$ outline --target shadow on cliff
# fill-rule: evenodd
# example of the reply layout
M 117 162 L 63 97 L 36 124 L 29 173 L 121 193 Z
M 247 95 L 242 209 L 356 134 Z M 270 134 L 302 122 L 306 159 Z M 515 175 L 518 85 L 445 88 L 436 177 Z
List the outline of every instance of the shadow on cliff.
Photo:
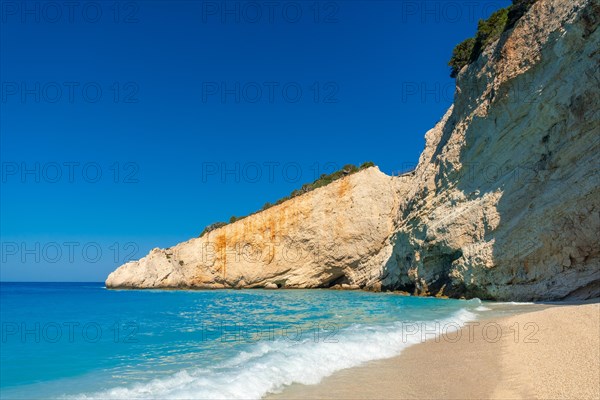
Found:
M 477 93 L 488 86 L 471 67 L 457 83 L 462 86 L 455 99 L 455 105 L 445 124 L 429 160 L 423 160 L 414 182 L 429 181 L 415 193 L 401 212 L 402 225 L 393 238 L 393 252 L 383 268 L 382 285 L 384 289 L 400 289 L 416 294 L 506 300 L 544 300 L 568 298 L 586 299 L 600 296 L 600 251 L 597 238 L 600 231 L 600 181 L 597 155 L 600 150 L 597 128 L 600 99 L 596 66 L 598 53 L 580 54 L 580 50 L 598 42 L 598 18 L 593 19 L 594 5 L 582 9 L 577 23 L 570 27 L 565 41 L 574 47 L 566 57 L 584 57 L 571 60 L 561 60 L 558 68 L 552 44 L 543 49 L 541 60 L 527 71 L 505 82 L 495 90 Z M 439 206 L 445 205 L 451 193 L 463 203 L 481 206 L 483 238 L 460 214 L 450 213 L 436 220 L 432 215 L 422 216 L 419 209 L 426 198 Z M 484 116 L 473 117 L 461 138 L 455 138 L 457 124 L 484 102 Z M 457 162 L 451 162 L 445 158 L 449 144 L 461 146 Z M 465 243 L 459 247 L 445 235 L 458 230 L 463 235 Z M 493 58 L 499 59 L 511 31 L 498 42 Z M 480 242 L 491 246 L 491 256 L 472 251 Z M 573 62 L 587 63 L 583 73 L 573 76 L 572 67 Z M 498 219 L 497 226 L 486 221 Z

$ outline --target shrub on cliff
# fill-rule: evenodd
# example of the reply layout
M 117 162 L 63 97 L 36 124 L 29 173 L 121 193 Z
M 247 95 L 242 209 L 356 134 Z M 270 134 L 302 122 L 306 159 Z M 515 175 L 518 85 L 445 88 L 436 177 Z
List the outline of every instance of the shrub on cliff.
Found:
M 469 38 L 462 42 L 454 48 L 451 60 L 449 61 L 449 65 L 451 68 L 451 77 L 455 78 L 463 67 L 469 64 L 471 60 L 475 43 L 475 38 Z
M 474 61 L 488 45 L 498 39 L 505 29 L 508 19 L 509 8 L 501 9 L 492 14 L 487 20 L 480 20 L 478 24 L 478 30 L 475 38 L 475 42 L 471 61 Z
M 372 167 L 376 166 L 375 165 L 373 162 L 369 161 L 370 162 L 365 162 L 362 164 L 361 164 L 359 168 L 360 170 Z
M 304 184 L 300 189 L 294 190 L 290 195 L 277 200 L 274 204 L 268 203 L 270 202 L 265 203 L 261 209 L 253 214 L 268 209 L 275 205 L 278 205 L 290 199 L 311 191 L 317 188 L 325 186 L 334 181 L 348 175 L 361 171 L 361 170 L 375 166 L 375 163 L 369 161 L 362 164 L 358 167 L 352 164 L 347 164 L 340 170 L 328 175 L 323 173 L 318 179 L 311 183 Z M 222 222 L 217 222 L 206 227 L 199 236 L 200 237 L 211 231 L 229 224 Z M 228 222 L 231 223 L 238 221 L 246 217 L 247 216 L 238 217 L 232 216 Z
M 516 23 L 529 9 L 537 0 L 513 0 L 513 4 L 509 8 L 508 14 L 507 18 L 506 29 L 512 29 Z
M 210 225 L 206 226 L 199 236 L 200 237 L 202 237 L 203 236 L 209 232 L 219 228 L 228 224 L 224 222 L 217 222 Z
M 529 9 L 537 0 L 513 0 L 513 4 L 507 8 L 501 9 L 495 12 L 486 20 L 480 20 L 478 24 L 478 29 L 474 38 L 467 39 L 456 46 L 453 50 L 452 56 L 448 64 L 451 68 L 451 77 L 455 78 L 463 67 L 471 63 L 477 59 L 488 45 L 495 41 L 506 31 L 512 28 L 516 23 Z

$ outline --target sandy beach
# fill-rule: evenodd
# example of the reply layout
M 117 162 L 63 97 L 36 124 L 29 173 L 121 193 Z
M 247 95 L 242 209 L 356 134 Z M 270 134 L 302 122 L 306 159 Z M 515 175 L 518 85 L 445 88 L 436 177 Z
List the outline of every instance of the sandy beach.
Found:
M 407 348 L 396 358 L 372 362 L 359 367 L 340 371 L 325 379 L 317 385 L 292 385 L 281 393 L 269 396 L 269 399 L 472 399 L 600 399 L 600 303 L 596 302 L 577 305 L 531 305 L 531 312 L 479 321 L 464 327 L 459 337 L 457 331 L 436 339 L 430 339 Z

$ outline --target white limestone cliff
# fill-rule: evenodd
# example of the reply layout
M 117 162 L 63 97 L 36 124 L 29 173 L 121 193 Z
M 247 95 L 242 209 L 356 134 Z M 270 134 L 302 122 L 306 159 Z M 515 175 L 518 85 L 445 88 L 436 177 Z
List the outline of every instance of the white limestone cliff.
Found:
M 185 287 L 208 288 L 239 287 L 263 287 L 270 283 L 285 287 L 328 287 L 335 283 L 368 285 L 378 281 L 385 259 L 385 247 L 390 251 L 389 240 L 394 231 L 394 222 L 398 214 L 399 194 L 399 181 L 380 172 L 378 168 L 372 167 L 354 174 L 223 227 L 165 250 L 155 249 L 141 260 L 125 264 L 110 275 L 106 287 Z
M 464 68 L 458 76 L 455 103 L 436 126 L 426 134 L 426 145 L 414 174 L 392 178 L 371 167 L 244 219 L 166 250 L 155 249 L 141 260 L 125 264 L 111 273 L 106 282 L 107 287 L 142 288 L 173 287 L 217 288 L 232 287 L 328 287 L 342 283 L 346 288 L 399 289 L 422 295 L 447 295 L 509 300 L 529 300 L 600 297 L 600 72 L 599 0 L 539 0 L 498 42 L 488 46 L 476 62 Z

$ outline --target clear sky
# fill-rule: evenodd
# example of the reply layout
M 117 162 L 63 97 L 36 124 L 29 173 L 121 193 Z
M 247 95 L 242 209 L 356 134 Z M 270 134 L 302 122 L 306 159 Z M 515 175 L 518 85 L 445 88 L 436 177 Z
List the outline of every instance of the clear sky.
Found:
M 454 45 L 475 33 L 478 20 L 511 3 L 507 0 L 477 1 L 257 1 L 145 1 L 20 2 L 1 0 L 0 5 L 0 113 L 2 177 L 0 195 L 1 281 L 103 281 L 108 273 L 124 261 L 144 256 L 152 247 L 167 247 L 199 234 L 205 225 L 254 211 L 320 176 L 350 163 L 374 162 L 386 173 L 406 170 L 416 163 L 424 144 L 424 133 L 438 121 L 452 102 L 454 87 L 447 65 Z

